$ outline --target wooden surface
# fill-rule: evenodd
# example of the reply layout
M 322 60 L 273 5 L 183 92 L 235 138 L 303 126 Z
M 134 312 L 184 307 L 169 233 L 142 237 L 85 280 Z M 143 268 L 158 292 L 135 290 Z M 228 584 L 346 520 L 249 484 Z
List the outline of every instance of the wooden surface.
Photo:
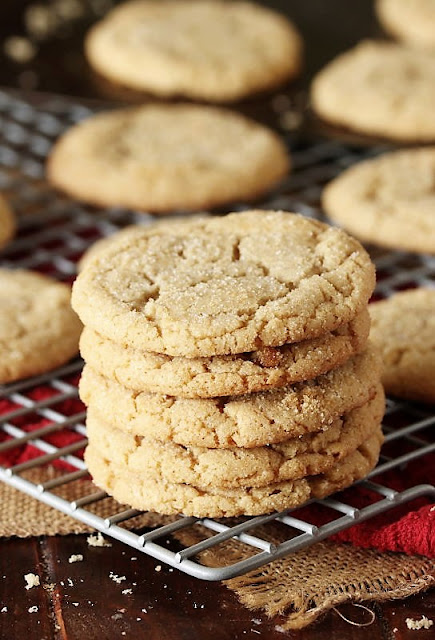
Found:
M 279 628 L 280 618 L 269 620 L 263 615 L 251 612 L 239 604 L 234 594 L 220 583 L 208 583 L 189 577 L 115 541 L 111 547 L 97 548 L 89 547 L 84 536 L 63 537 L 0 541 L 0 639 L 16 640 L 104 640 L 127 639 L 166 640 L 281 640 L 288 638 L 303 640 L 423 640 L 435 637 L 435 630 L 412 631 L 407 629 L 405 618 L 421 619 L 422 614 L 435 620 L 435 591 L 382 605 L 367 605 L 377 614 L 373 624 L 367 627 L 358 627 L 345 622 L 334 610 L 312 626 L 298 632 L 283 632 Z M 366 611 L 348 605 L 338 608 L 341 613 L 355 622 L 366 622 L 371 618 Z M 41 586 L 26 590 L 24 576 L 27 572 L 40 575 Z M 83 554 L 83 562 L 68 563 L 72 554 Z M 118 584 L 108 576 L 110 572 L 127 579 Z M 30 613 L 29 607 L 38 607 L 38 612 Z M 121 593 L 130 588 L 132 593 Z
M 435 592 L 383 605 L 369 605 L 376 614 L 373 624 L 367 627 L 352 626 L 333 611 L 304 631 L 283 633 L 279 630 L 280 619 L 269 620 L 264 616 L 249 611 L 238 603 L 234 594 L 221 584 L 202 582 L 162 565 L 161 571 L 155 571 L 158 562 L 114 541 L 112 548 L 89 548 L 84 535 L 52 538 L 0 541 L 0 640 L 41 640 L 62 639 L 75 640 L 132 639 L 163 640 L 226 640 L 253 639 L 281 640 L 287 637 L 302 640 L 408 640 L 435 638 L 435 630 L 410 631 L 406 628 L 405 618 L 420 619 L 423 614 L 435 620 Z M 304 84 L 308 82 L 313 72 L 338 52 L 349 47 L 359 39 L 378 33 L 370 2 L 359 0 L 349 3 L 344 0 L 312 0 L 305 2 L 294 0 L 276 0 L 265 3 L 292 14 L 307 42 Z M 80 42 L 87 24 L 85 19 L 79 25 L 79 31 L 64 33 L 43 43 L 35 59 L 26 65 L 14 64 L 0 52 L 0 85 L 22 87 L 92 98 L 106 96 L 104 89 L 96 83 L 82 56 Z M 23 8 L 34 2 L 24 0 L 0 0 L 0 40 L 10 34 L 23 35 Z M 365 623 L 369 618 L 369 613 L 351 606 L 342 606 L 339 610 L 352 621 Z M 42 585 L 26 591 L 24 575 L 30 572 L 40 575 Z M 84 562 L 69 564 L 68 559 L 73 554 L 83 554 Z M 109 576 L 110 572 L 127 578 L 118 585 Z M 39 607 L 35 613 L 28 612 L 34 606 Z M 121 593 L 130 588 L 132 593 Z

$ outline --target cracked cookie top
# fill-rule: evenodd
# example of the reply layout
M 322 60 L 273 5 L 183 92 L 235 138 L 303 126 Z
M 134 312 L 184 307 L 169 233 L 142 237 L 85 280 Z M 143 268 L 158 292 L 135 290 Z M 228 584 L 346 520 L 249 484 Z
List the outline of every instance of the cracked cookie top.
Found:
M 269 211 L 251 211 L 195 221 L 188 225 L 166 226 L 152 235 L 142 228 L 113 244 L 80 273 L 73 288 L 73 305 L 83 322 L 103 336 L 121 344 L 168 355 L 190 357 L 240 353 L 316 337 L 349 321 L 367 304 L 375 283 L 374 267 L 362 246 L 343 231 L 295 214 Z
M 418 288 L 397 293 L 388 299 L 369 305 L 372 324 L 370 336 L 382 355 L 384 366 L 382 380 L 387 393 L 408 399 L 431 403 L 435 403 L 435 289 Z
M 46 276 L 29 271 L 0 269 L 0 383 L 6 383 L 33 375 L 41 374 L 65 363 L 78 352 L 78 346 L 81 324 L 70 305 L 70 289 L 68 285 L 57 282 Z

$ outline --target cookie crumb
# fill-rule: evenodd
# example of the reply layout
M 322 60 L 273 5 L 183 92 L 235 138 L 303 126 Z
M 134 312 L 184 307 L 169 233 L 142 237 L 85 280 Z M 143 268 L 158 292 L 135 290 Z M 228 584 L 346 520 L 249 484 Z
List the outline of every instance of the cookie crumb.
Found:
M 426 616 L 422 615 L 422 617 L 419 621 L 408 617 L 405 621 L 408 629 L 413 630 L 428 629 L 433 626 L 434 623 L 433 620 L 427 618 Z
M 24 575 L 24 578 L 27 583 L 25 587 L 27 591 L 28 590 L 36 586 L 40 586 L 40 580 L 39 575 L 37 575 L 33 573 L 29 573 Z
M 109 576 L 115 583 L 119 584 L 124 581 L 126 580 L 126 576 L 119 576 L 115 574 L 111 571 L 109 574 Z
M 84 559 L 82 554 L 74 554 L 69 557 L 68 562 L 71 563 L 80 562 Z
M 123 618 L 123 614 L 118 612 L 111 616 L 111 619 L 115 621 Z
M 39 611 L 38 606 L 34 605 L 35 606 L 30 607 L 28 610 L 29 613 L 35 613 Z
M 80 606 L 79 605 L 79 603 L 77 602 L 72 602 L 71 604 L 76 607 Z
M 156 573 L 157 572 L 160 572 L 162 570 L 162 566 L 161 565 L 157 565 L 155 568 Z
M 101 533 L 102 532 L 99 532 L 95 535 L 91 535 L 87 537 L 87 542 L 88 546 L 93 547 L 111 547 L 112 545 L 110 542 L 105 539 Z
M 127 589 L 122 590 L 122 594 L 125 595 L 129 595 L 133 593 L 133 590 L 131 588 L 127 588 Z
M 144 608 L 140 610 L 142 611 L 142 612 L 146 614 L 148 613 L 147 609 Z
M 3 606 L 1 610 L 0 611 L 2 613 L 6 613 L 8 610 L 7 606 Z

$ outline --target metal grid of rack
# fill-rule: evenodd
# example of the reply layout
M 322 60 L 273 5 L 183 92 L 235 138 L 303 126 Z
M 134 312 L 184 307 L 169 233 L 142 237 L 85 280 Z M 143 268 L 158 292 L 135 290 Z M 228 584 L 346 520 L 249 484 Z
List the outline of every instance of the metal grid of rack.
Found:
M 352 499 L 343 500 L 340 495 L 318 501 L 330 514 L 326 524 L 317 526 L 294 510 L 232 521 L 179 517 L 166 524 L 140 530 L 130 530 L 129 525 L 140 515 L 139 511 L 118 504 L 105 518 L 96 514 L 91 507 L 109 499 L 106 493 L 94 488 L 84 495 L 81 490 L 74 499 L 62 497 L 58 490 L 68 486 L 77 486 L 89 476 L 82 458 L 82 451 L 86 444 L 83 406 L 71 413 L 62 409 L 64 401 L 77 399 L 77 383 L 82 363 L 77 360 L 51 373 L 0 388 L 0 400 L 6 400 L 9 408 L 0 415 L 0 456 L 30 444 L 38 450 L 38 457 L 10 466 L 0 464 L 0 480 L 26 493 L 100 531 L 189 574 L 207 580 L 220 580 L 236 576 L 328 537 L 352 525 L 421 496 L 435 498 L 435 486 L 425 484 L 398 491 L 375 480 L 383 472 L 400 469 L 409 462 L 435 451 L 433 441 L 434 413 L 422 406 L 388 400 L 385 422 L 386 443 L 378 466 L 360 485 L 370 492 L 374 499 L 361 509 L 351 505 Z M 2 253 L 0 264 L 7 267 L 35 269 L 69 282 L 74 276 L 77 261 L 91 243 L 133 222 L 148 225 L 154 218 L 148 214 L 118 209 L 96 210 L 56 194 L 44 181 L 44 164 L 53 140 L 67 127 L 92 113 L 89 108 L 58 98 L 45 98 L 31 104 L 16 96 L 0 91 L 0 190 L 6 194 L 20 217 L 19 237 Z M 260 208 L 282 208 L 320 219 L 319 198 L 322 185 L 351 163 L 376 153 L 376 149 L 360 151 L 333 141 L 321 141 L 314 144 L 291 143 L 294 169 L 291 176 L 265 200 L 259 203 Z M 416 286 L 435 286 L 435 258 L 430 256 L 372 250 L 378 271 L 377 296 L 384 297 L 400 289 Z M 235 563 L 217 567 L 205 566 L 199 557 L 202 551 L 214 547 L 232 538 L 251 550 L 249 557 Z M 188 547 L 167 540 L 168 536 L 199 526 L 208 531 L 201 541 Z M 283 542 L 275 545 L 257 533 L 259 525 L 283 524 L 287 535 Z M 25 473 L 59 461 L 64 462 L 63 471 L 38 482 L 32 481 Z M 52 442 L 52 435 L 66 432 L 74 437 L 70 444 L 58 447 Z M 26 419 L 35 421 L 35 417 L 45 422 L 42 427 L 30 431 L 25 428 Z M 43 399 L 36 399 L 34 391 L 42 386 L 51 392 Z M 246 205 L 240 203 L 233 209 L 243 209 Z

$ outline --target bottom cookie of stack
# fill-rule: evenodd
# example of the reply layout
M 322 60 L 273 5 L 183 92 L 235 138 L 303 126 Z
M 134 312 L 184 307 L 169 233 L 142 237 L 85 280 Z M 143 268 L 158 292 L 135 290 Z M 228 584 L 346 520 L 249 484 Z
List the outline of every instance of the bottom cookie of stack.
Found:
M 312 498 L 321 498 L 340 490 L 365 477 L 377 462 L 383 438 L 379 431 L 327 473 L 308 477 L 297 480 L 271 484 L 264 487 L 250 487 L 238 489 L 222 489 L 216 488 L 206 491 L 193 485 L 170 483 L 120 469 L 100 455 L 94 447 L 88 446 L 85 457 L 87 464 L 96 484 L 103 488 L 119 502 L 129 504 L 134 508 L 168 514 L 182 513 L 189 516 L 204 517 L 228 517 L 242 515 L 258 515 L 299 506 Z
M 310 499 L 323 497 L 346 487 L 365 476 L 376 463 L 383 438 L 380 427 L 384 406 L 383 389 L 379 386 L 375 396 L 364 405 L 335 420 L 325 431 L 288 440 L 278 445 L 245 449 L 209 449 L 202 447 L 184 447 L 126 434 L 102 422 L 92 410 L 88 417 L 89 446 L 86 452 L 86 461 L 96 483 L 121 502 L 128 503 L 135 508 L 168 514 L 179 513 L 201 517 L 219 517 L 243 515 L 255 515 L 298 506 Z

